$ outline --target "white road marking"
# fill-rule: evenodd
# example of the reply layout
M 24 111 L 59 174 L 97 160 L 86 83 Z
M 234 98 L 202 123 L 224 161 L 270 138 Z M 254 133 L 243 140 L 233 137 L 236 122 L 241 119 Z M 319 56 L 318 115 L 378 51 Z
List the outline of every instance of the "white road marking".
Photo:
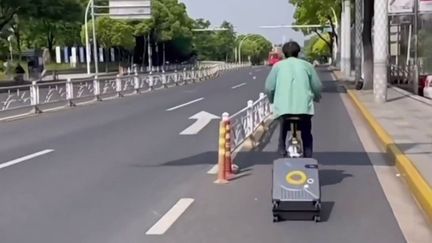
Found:
M 246 85 L 245 81 L 244 83 L 239 84 L 232 87 L 232 89 L 236 89 Z
M 220 117 L 204 111 L 201 111 L 194 115 L 189 118 L 190 119 L 195 119 L 196 121 L 191 125 L 181 132 L 180 135 L 196 135 L 213 120 L 215 119 L 219 119 Z
M 213 175 L 217 174 L 218 170 L 218 164 L 214 164 L 216 165 L 213 165 L 211 169 L 206 173 L 212 175 Z
M 190 198 L 182 198 L 154 225 L 146 232 L 146 235 L 163 235 L 175 222 L 187 209 L 194 201 L 194 199 Z
M 45 150 L 35 153 L 29 155 L 13 160 L 10 161 L 2 164 L 0 164 L 0 169 L 3 169 L 10 166 L 23 162 L 27 160 L 28 160 L 41 156 L 52 152 L 55 150 L 50 149 L 46 149 L 48 150 Z
M 171 111 L 176 110 L 178 109 L 189 105 L 200 101 L 204 99 L 203 97 L 196 99 L 180 105 L 167 109 L 166 111 Z

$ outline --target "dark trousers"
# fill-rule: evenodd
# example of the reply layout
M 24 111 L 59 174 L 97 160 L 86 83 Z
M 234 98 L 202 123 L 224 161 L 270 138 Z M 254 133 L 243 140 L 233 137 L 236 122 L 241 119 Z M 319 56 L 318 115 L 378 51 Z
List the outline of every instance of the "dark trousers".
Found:
M 290 122 L 289 118 L 293 116 L 298 118 L 299 116 L 300 120 L 294 122 L 297 123 L 297 131 L 301 131 L 301 137 L 303 144 L 303 150 L 305 158 L 312 158 L 313 148 L 312 123 L 312 115 L 282 115 L 279 119 L 280 127 L 279 144 L 278 149 L 279 153 L 286 154 L 286 143 L 287 135 L 290 130 L 292 120 Z

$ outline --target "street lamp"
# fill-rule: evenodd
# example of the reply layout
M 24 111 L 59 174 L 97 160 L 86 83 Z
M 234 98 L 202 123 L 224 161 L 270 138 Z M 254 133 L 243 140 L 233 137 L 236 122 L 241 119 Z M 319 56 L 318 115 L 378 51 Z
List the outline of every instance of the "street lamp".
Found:
M 98 66 L 97 47 L 97 43 L 95 27 L 95 21 L 94 4 L 94 0 L 89 0 L 85 12 L 84 22 L 85 34 L 86 49 L 87 63 L 87 74 L 91 74 L 90 65 L 90 58 L 91 60 L 90 51 L 90 46 L 88 28 L 88 14 L 91 7 L 92 28 L 92 32 L 93 38 L 92 36 L 93 42 L 93 53 L 95 65 L 95 75 L 99 74 L 98 73 Z
M 246 40 L 250 37 L 254 35 L 252 34 L 247 34 L 247 35 L 243 37 L 239 44 L 238 53 L 239 56 L 238 57 L 239 62 L 241 65 L 242 59 L 241 61 L 242 57 L 241 52 L 241 48 L 245 40 Z

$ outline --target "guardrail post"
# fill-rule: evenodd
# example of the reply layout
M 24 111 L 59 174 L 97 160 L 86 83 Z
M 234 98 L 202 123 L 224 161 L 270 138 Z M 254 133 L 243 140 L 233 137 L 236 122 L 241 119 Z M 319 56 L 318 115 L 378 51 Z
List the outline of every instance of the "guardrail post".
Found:
M 261 114 L 264 118 L 266 112 L 265 109 L 265 104 L 264 106 L 265 98 L 265 94 L 261 92 L 259 95 L 260 105 L 259 103 L 260 116 Z
M 246 136 L 250 136 L 253 131 L 254 127 L 253 126 L 254 122 L 253 124 L 254 119 L 253 114 L 253 103 L 255 103 L 251 100 L 250 99 L 247 103 L 247 114 L 248 134 L 247 132 Z
M 178 74 L 176 69 L 174 72 L 174 77 L 175 85 L 178 86 L 179 80 Z
M 139 76 L 137 71 L 136 70 L 133 79 L 134 77 L 134 85 L 135 93 L 138 94 L 139 94 L 140 84 Z
M 152 72 L 150 72 L 148 77 L 149 79 L 149 90 L 153 90 L 154 88 L 154 81 L 153 77 Z
M 95 99 L 96 101 L 100 101 L 102 100 L 100 96 L 100 79 L 99 81 L 98 76 L 95 76 L 93 82 L 94 93 Z
M 32 85 L 30 87 L 31 104 L 33 107 L 32 112 L 36 114 L 41 113 L 41 111 L 38 107 L 39 103 L 39 86 L 38 86 L 36 81 L 32 81 Z
M 194 67 L 191 68 L 191 75 L 193 84 L 194 83 L 197 81 L 196 78 L 196 72 Z
M 220 121 L 219 132 L 219 139 L 218 160 L 218 169 L 217 180 L 213 183 L 220 184 L 227 184 L 228 182 L 226 175 L 226 170 L 225 168 L 226 164 L 225 160 L 226 152 L 226 123 L 229 119 L 229 114 L 227 113 L 223 113 L 222 116 L 222 120 Z
M 164 88 L 167 88 L 168 87 L 167 80 L 167 76 L 164 70 L 162 70 L 162 83 Z
M 122 97 L 123 96 L 122 93 L 122 82 L 121 77 L 122 76 L 118 75 L 116 77 L 116 92 L 118 97 Z
M 73 102 L 74 95 L 73 84 L 70 78 L 68 78 L 66 82 L 66 93 L 67 105 L 70 107 L 72 107 L 76 105 Z

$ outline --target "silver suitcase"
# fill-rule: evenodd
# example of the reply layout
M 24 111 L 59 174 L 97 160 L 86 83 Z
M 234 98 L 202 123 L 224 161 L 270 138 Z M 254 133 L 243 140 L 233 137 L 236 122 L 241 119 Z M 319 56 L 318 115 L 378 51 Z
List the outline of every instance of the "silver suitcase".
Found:
M 273 186 L 272 190 L 273 206 L 273 217 L 274 223 L 284 219 L 291 220 L 313 220 L 316 222 L 320 222 L 321 200 L 321 192 L 319 178 L 318 163 L 315 159 L 303 158 L 281 158 L 273 162 Z

